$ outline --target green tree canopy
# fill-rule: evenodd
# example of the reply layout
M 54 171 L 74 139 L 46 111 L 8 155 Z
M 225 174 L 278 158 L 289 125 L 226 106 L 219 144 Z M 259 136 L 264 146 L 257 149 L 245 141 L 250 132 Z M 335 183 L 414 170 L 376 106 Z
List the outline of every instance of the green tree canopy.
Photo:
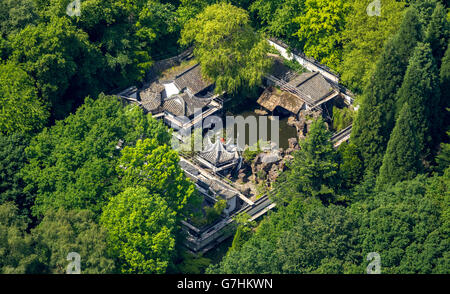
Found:
M 274 12 L 269 15 L 269 23 L 267 29 L 272 36 L 279 37 L 294 45 L 299 46 L 303 48 L 306 40 L 299 40 L 296 34 L 298 30 L 298 24 L 296 21 L 297 17 L 302 14 L 305 10 L 305 0 L 284 0 L 282 4 Z M 278 2 L 276 1 L 264 1 L 267 2 Z
M 417 42 L 421 40 L 421 28 L 418 18 L 418 14 L 416 8 L 410 7 L 407 11 L 399 30 L 393 38 L 387 42 L 379 59 L 377 62 L 375 70 L 367 85 L 362 98 L 362 102 L 355 121 L 353 125 L 352 136 L 352 141 L 358 148 L 363 158 L 366 170 L 368 169 L 371 173 L 377 174 L 383 158 L 391 132 L 395 123 L 395 107 L 397 91 L 401 87 L 408 64 L 408 60 L 412 55 Z
M 441 130 L 442 124 L 441 119 L 443 109 L 438 108 L 441 104 L 440 99 L 439 74 L 429 43 L 419 43 L 415 49 L 404 78 L 403 84 L 398 93 L 397 104 L 398 112 L 406 102 L 409 104 L 411 115 L 410 119 L 418 141 L 420 154 L 422 158 L 426 158 L 435 147 L 440 140 Z
M 283 4 L 284 0 L 254 0 L 250 6 L 249 9 L 251 13 L 256 15 L 256 18 L 258 22 L 259 26 L 267 26 L 272 22 L 273 18 L 273 17 L 276 12 L 281 6 Z
M 259 228 L 257 233 L 238 250 L 230 251 L 218 266 L 210 267 L 208 273 L 247 274 L 251 273 L 266 274 L 334 273 L 355 272 L 357 267 L 354 263 L 359 262 L 361 258 L 357 255 L 354 244 L 356 237 L 354 233 L 357 228 L 356 220 L 349 216 L 344 208 L 331 205 L 329 208 L 321 207 L 304 212 L 298 219 L 294 219 L 294 225 L 290 228 L 282 231 L 278 235 L 266 230 L 271 227 L 268 223 L 274 221 L 268 219 L 264 220 L 266 226 Z
M 101 55 L 97 48 L 89 43 L 87 34 L 75 28 L 67 19 L 63 18 L 48 24 L 41 23 L 36 26 L 28 26 L 10 40 L 12 51 L 10 60 L 17 64 L 34 80 L 37 90 L 41 99 L 52 106 L 54 115 L 60 118 L 70 111 L 74 102 L 90 93 L 98 95 L 98 80 L 95 78 L 101 67 Z
M 294 22 L 298 24 L 299 28 L 296 34 L 305 44 L 303 50 L 305 54 L 314 58 L 331 67 L 335 67 L 340 63 L 342 56 L 342 31 L 345 27 L 346 17 L 350 10 L 350 6 L 347 0 L 337 0 L 333 1 L 321 0 L 305 0 L 304 7 L 304 13 L 296 18 Z
M 446 109 L 450 109 L 450 92 L 447 90 L 450 89 L 450 46 L 448 46 L 444 56 L 442 60 L 440 71 L 440 79 L 441 97 L 440 110 Z M 450 123 L 450 119 L 449 111 L 446 111 L 442 117 L 443 127 L 446 131 L 448 128 Z
M 365 85 L 367 84 L 376 64 L 376 62 L 383 50 L 383 45 L 398 31 L 404 13 L 405 1 L 401 1 L 381 0 L 382 12 L 380 16 L 373 17 L 368 15 L 366 11 L 367 5 L 372 1 L 364 0 L 354 0 L 350 2 L 351 8 L 351 12 L 347 17 L 345 30 L 342 33 L 344 40 L 342 63 L 339 67 L 342 83 L 358 94 L 362 93 Z
M 22 29 L 27 25 L 36 24 L 38 20 L 38 13 L 36 3 L 34 0 L 3 0 L 0 4 L 0 36 L 5 38 L 16 33 Z
M 180 0 L 180 4 L 177 9 L 176 12 L 177 18 L 180 26 L 183 27 L 190 19 L 194 18 L 205 9 L 208 5 L 212 4 L 215 0 Z
M 377 181 L 377 185 L 380 187 L 389 183 L 394 184 L 401 181 L 413 179 L 421 170 L 419 135 L 419 130 L 415 128 L 414 117 L 411 108 L 408 103 L 405 103 L 400 113 L 400 114 L 390 138 Z
M 127 188 L 125 191 L 111 198 L 109 203 L 105 208 L 101 217 L 101 223 L 108 230 L 109 236 L 109 242 L 112 254 L 118 257 L 122 273 L 165 273 L 175 246 L 174 228 L 176 220 L 174 211 L 170 209 L 166 201 L 160 195 L 151 193 L 146 187 Z
M 449 232 L 448 195 L 448 174 L 447 177 L 436 177 L 428 180 L 423 176 L 388 187 L 382 191 L 372 192 L 362 201 L 358 202 L 347 208 L 331 205 L 327 207 L 320 205 L 306 205 L 305 201 L 296 201 L 265 218 L 248 241 L 238 248 L 229 252 L 220 263 L 207 269 L 207 273 L 238 274 L 261 273 L 269 274 L 288 273 L 292 274 L 303 273 L 365 273 L 368 262 L 366 258 L 369 252 L 378 252 L 381 258 L 381 272 L 388 274 L 425 273 L 448 273 L 450 266 L 449 252 L 450 244 L 447 237 Z
M 114 261 L 107 256 L 106 245 L 106 235 L 105 230 L 95 223 L 93 213 L 85 210 L 77 212 L 60 209 L 56 211 L 48 211 L 45 217 L 38 227 L 27 233 L 28 224 L 25 217 L 18 215 L 17 208 L 10 202 L 0 204 L 0 273 L 42 274 L 64 274 L 68 265 L 67 256 L 70 252 L 78 252 L 81 257 L 81 272 L 86 274 L 101 273 L 113 273 L 115 266 Z
M 441 149 L 439 153 L 436 158 L 436 161 L 438 165 L 438 170 L 442 172 L 450 166 L 450 144 L 444 143 L 441 144 Z M 447 134 L 448 137 L 450 137 L 450 131 L 448 131 Z
M 5 64 L 0 64 L 0 103 L 1 107 L 0 114 L 0 129 L 3 134 L 10 134 L 15 132 L 26 133 L 30 133 L 41 130 L 45 125 L 49 116 L 46 104 L 38 96 L 38 92 L 34 85 L 34 80 L 26 72 L 21 69 L 19 65 L 10 62 Z
M 362 256 L 366 256 L 370 252 L 378 252 L 381 257 L 382 273 L 390 274 L 437 273 L 448 273 L 450 266 L 449 252 L 450 244 L 448 238 L 449 229 L 448 200 L 444 199 L 448 193 L 448 178 L 446 184 L 444 178 L 439 178 L 427 180 L 424 176 L 420 176 L 413 180 L 404 182 L 378 192 L 364 202 L 358 203 L 352 207 L 356 217 L 360 223 L 359 227 L 358 243 L 361 249 Z
M 26 159 L 25 150 L 30 140 L 29 137 L 15 133 L 14 134 L 7 136 L 0 134 L 0 204 L 7 202 L 14 202 L 19 210 L 19 214 L 24 215 L 30 215 L 30 210 L 33 204 L 34 197 L 31 195 L 24 192 L 25 183 L 20 175 L 20 170 L 26 165 Z
M 348 189 L 349 189 L 361 182 L 363 175 L 364 171 L 364 167 L 363 162 L 357 148 L 354 144 L 350 143 L 344 143 L 339 146 L 338 151 L 340 159 L 339 170 L 339 176 L 342 181 L 342 187 Z
M 120 146 L 134 145 L 139 138 L 155 138 L 162 144 L 167 143 L 170 138 L 163 123 L 143 114 L 142 109 L 136 106 L 123 107 L 116 97 L 102 95 L 95 101 L 87 97 L 84 105 L 78 109 L 76 113 L 63 121 L 57 121 L 55 126 L 45 130 L 35 137 L 26 150 L 27 158 L 29 162 L 23 169 L 23 177 L 27 184 L 26 191 L 36 195 L 36 201 L 33 210 L 36 215 L 43 215 L 48 208 L 63 207 L 69 210 L 75 209 L 90 209 L 98 213 L 109 197 L 119 192 L 119 179 L 116 172 L 116 168 L 120 155 Z
M 122 153 L 117 169 L 118 174 L 122 177 L 121 184 L 124 187 L 130 187 L 141 186 L 145 187 L 153 194 L 157 194 L 164 199 L 173 211 L 179 212 L 193 200 L 195 187 L 191 181 L 186 178 L 183 171 L 179 165 L 179 158 L 178 153 L 166 145 L 160 145 L 156 139 L 138 140 L 135 147 L 125 147 Z
M 68 263 L 67 256 L 71 251 L 80 254 L 80 269 L 82 274 L 102 274 L 115 272 L 115 264 L 113 259 L 108 256 L 106 239 L 107 237 L 106 230 L 96 223 L 95 215 L 90 211 L 86 210 L 74 211 L 67 211 L 61 208 L 60 209 L 47 211 L 41 223 L 32 231 L 33 237 L 37 244 L 35 249 L 42 264 L 42 273 L 65 274 Z
M 242 88 L 252 88 L 261 84 L 263 75 L 271 67 L 271 60 L 267 58 L 268 44 L 259 34 L 255 33 L 250 24 L 248 13 L 244 10 L 227 3 L 222 3 L 209 6 L 195 18 L 191 20 L 187 23 L 182 31 L 182 36 L 179 42 L 184 45 L 195 44 L 194 54 L 202 66 L 202 72 L 205 76 L 210 78 L 215 81 L 217 91 L 226 91 L 232 93 L 236 92 Z
M 325 201 L 329 201 L 326 197 L 332 196 L 338 184 L 338 170 L 337 155 L 330 140 L 331 134 L 327 129 L 322 119 L 318 119 L 313 123 L 306 139 L 300 143 L 300 150 L 293 154 L 293 160 L 287 164 L 288 170 L 280 179 L 274 189 L 278 191 L 274 196 L 274 200 L 279 203 L 289 203 L 294 197 L 320 197 Z
M 0 204 L 0 273 L 7 274 L 27 274 L 39 272 L 40 264 L 38 257 L 35 253 L 34 249 L 35 243 L 30 235 L 26 234 L 27 222 L 25 218 L 19 215 L 17 207 L 11 202 Z

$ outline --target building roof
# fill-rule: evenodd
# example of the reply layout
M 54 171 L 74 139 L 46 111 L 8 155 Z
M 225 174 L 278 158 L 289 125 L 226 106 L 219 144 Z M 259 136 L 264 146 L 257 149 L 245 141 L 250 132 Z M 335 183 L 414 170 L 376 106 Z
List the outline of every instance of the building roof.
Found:
M 300 75 L 289 81 L 288 85 L 289 85 L 295 88 L 304 95 L 309 98 L 309 100 L 315 103 L 318 102 L 325 97 L 331 94 L 334 90 L 330 83 L 327 82 L 323 76 L 323 75 L 318 72 L 307 72 L 309 73 L 304 73 Z
M 182 96 L 185 102 L 185 116 L 189 117 L 195 113 L 195 111 L 203 108 L 209 105 L 212 100 L 213 99 L 201 98 L 194 96 L 189 95 L 189 93 L 186 93 L 182 95 Z
M 165 99 L 162 103 L 162 109 L 176 116 L 184 116 L 185 114 L 185 108 L 186 108 L 184 100 L 182 99 L 180 95 L 177 95 L 170 98 Z
M 208 190 L 209 189 L 213 191 L 221 197 L 225 199 L 230 199 L 238 195 L 238 192 L 230 189 L 223 185 L 219 180 L 212 178 L 207 178 L 201 175 L 201 173 L 197 167 L 186 161 L 180 161 L 180 165 L 184 171 L 188 172 L 187 175 L 193 182 L 204 189 Z
M 161 97 L 162 99 L 161 92 L 165 89 L 164 85 L 160 84 L 157 82 L 151 84 L 148 88 L 140 92 L 140 97 L 142 105 L 142 106 L 145 110 L 149 112 L 153 112 L 159 108 L 161 104 Z
M 201 112 L 203 108 L 210 104 L 211 99 L 205 99 L 192 96 L 188 93 L 181 93 L 183 94 L 171 96 L 170 98 L 165 98 L 162 102 L 162 110 L 170 113 L 176 116 L 184 116 L 189 117 L 197 112 Z
M 180 161 L 179 164 L 182 169 L 186 171 L 195 176 L 197 176 L 201 173 L 200 172 L 196 167 L 189 163 L 185 161 Z
M 200 156 L 212 164 L 217 167 L 228 163 L 232 163 L 233 161 L 237 160 L 239 156 L 238 156 L 237 152 L 227 150 L 227 147 L 222 140 L 217 139 L 213 144 L 207 137 L 207 143 L 202 152 L 200 152 Z
M 257 103 L 270 111 L 274 111 L 277 106 L 279 106 L 295 114 L 297 114 L 302 108 L 305 102 L 296 96 L 286 91 L 282 91 L 272 87 L 270 87 L 264 91 L 257 101 Z
M 213 83 L 202 77 L 201 68 L 200 63 L 193 66 L 176 75 L 174 81 L 175 86 L 179 89 L 180 92 L 187 90 L 193 95 L 195 95 L 212 85 Z
M 203 98 L 196 95 L 212 85 L 212 83 L 202 78 L 200 65 L 197 64 L 179 73 L 174 76 L 174 80 L 168 81 L 157 81 L 153 83 L 146 89 L 140 92 L 140 97 L 142 106 L 147 112 L 158 113 L 164 111 L 166 111 L 176 116 L 184 116 L 189 117 L 193 115 L 197 109 L 202 109 L 211 103 L 213 97 L 207 98 Z M 170 87 L 172 95 L 168 95 L 167 91 Z M 179 94 L 174 91 L 175 86 L 179 90 Z

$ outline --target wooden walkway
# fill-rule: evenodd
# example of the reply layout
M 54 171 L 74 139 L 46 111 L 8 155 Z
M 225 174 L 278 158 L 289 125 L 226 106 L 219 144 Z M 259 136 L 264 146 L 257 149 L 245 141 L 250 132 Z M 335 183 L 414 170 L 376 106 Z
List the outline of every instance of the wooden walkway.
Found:
M 339 132 L 334 134 L 331 138 L 331 140 L 334 144 L 335 149 L 336 148 L 340 146 L 343 143 L 349 140 L 351 135 L 352 129 L 352 125 L 349 126 Z
M 230 185 L 220 178 L 210 173 L 193 162 L 181 156 L 180 157 L 180 162 L 185 162 L 199 171 L 201 177 L 214 181 L 221 184 L 224 188 L 233 192 L 236 193 L 237 196 L 244 201 L 249 205 L 253 205 L 254 204 L 251 200 L 246 197 L 235 188 Z M 199 175 L 195 177 L 199 178 Z M 190 171 L 186 171 L 184 172 L 188 172 Z
M 264 215 L 270 210 L 274 208 L 277 205 L 271 201 L 266 194 L 254 202 L 246 197 L 230 184 L 221 178 L 198 166 L 196 162 L 180 156 L 180 163 L 184 162 L 193 167 L 200 173 L 197 175 L 193 175 L 188 168 L 183 170 L 189 175 L 201 180 L 206 178 L 212 180 L 226 188 L 236 193 L 238 197 L 244 201 L 243 207 L 228 216 L 206 228 L 199 229 L 185 221 L 181 221 L 187 235 L 185 241 L 185 245 L 191 250 L 195 252 L 200 252 L 204 253 L 218 245 L 231 236 L 232 232 L 233 231 L 225 229 L 231 224 L 235 222 L 234 217 L 235 216 L 245 212 L 249 217 L 249 221 L 253 221 Z M 200 192 L 206 196 L 211 197 L 205 189 L 196 185 Z

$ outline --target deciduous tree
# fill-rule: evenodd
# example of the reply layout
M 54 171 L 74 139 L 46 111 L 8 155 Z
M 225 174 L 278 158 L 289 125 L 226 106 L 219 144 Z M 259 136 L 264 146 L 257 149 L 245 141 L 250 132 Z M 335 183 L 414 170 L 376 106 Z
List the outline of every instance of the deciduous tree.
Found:
M 40 268 L 40 263 L 38 257 L 34 249 L 35 244 L 32 238 L 26 231 L 28 224 L 25 218 L 19 214 L 16 206 L 11 202 L 7 202 L 0 205 L 0 273 L 7 274 L 25 274 L 38 273 Z
M 65 274 L 68 264 L 67 257 L 70 252 L 77 252 L 80 256 L 80 269 L 82 274 L 103 274 L 115 272 L 115 264 L 113 258 L 108 256 L 106 239 L 107 237 L 106 230 L 96 223 L 96 217 L 92 212 L 87 210 L 73 211 L 67 211 L 61 208 L 60 209 L 47 211 L 41 223 L 32 231 L 33 237 L 36 243 L 36 251 L 42 264 L 42 273 Z
M 179 158 L 178 153 L 166 145 L 160 145 L 156 139 L 138 140 L 135 147 L 125 147 L 122 153 L 117 169 L 118 174 L 122 177 L 121 184 L 124 187 L 144 186 L 153 194 L 157 194 L 164 199 L 173 211 L 180 212 L 194 197 L 194 186 L 192 182 L 186 178 L 183 171 L 179 165 Z
M 21 69 L 19 65 L 10 62 L 5 64 L 0 64 L 0 103 L 1 107 L 0 116 L 0 129 L 3 134 L 11 134 L 17 132 L 27 134 L 31 134 L 36 131 L 40 131 L 45 125 L 49 116 L 48 108 L 45 102 L 41 100 L 35 87 L 33 78 Z
M 259 25 L 263 27 L 269 25 L 269 24 L 272 20 L 275 13 L 281 6 L 284 1 L 285 0 L 256 0 L 251 4 L 249 9 L 251 13 L 255 14 L 257 20 Z
M 449 244 L 446 234 L 448 234 L 448 214 L 443 210 L 444 200 L 438 201 L 428 190 L 435 189 L 424 176 L 420 176 L 413 180 L 403 182 L 378 192 L 365 201 L 354 205 L 351 209 L 355 212 L 354 216 L 359 222 L 358 242 L 363 258 L 370 252 L 377 252 L 381 255 L 382 273 L 386 274 L 441 273 L 448 272 L 449 264 L 448 254 Z M 441 198 L 445 193 L 446 187 L 443 191 L 436 191 Z M 364 265 L 369 264 L 364 259 Z
M 351 10 L 346 19 L 346 25 L 342 33 L 344 41 L 342 62 L 339 67 L 342 82 L 356 93 L 361 94 L 375 68 L 376 62 L 383 50 L 383 46 L 398 30 L 404 14 L 405 1 L 398 1 L 382 0 L 381 5 L 382 13 L 378 16 L 369 16 L 366 10 L 368 4 L 372 1 L 366 0 L 355 0 L 350 2 Z
M 167 143 L 170 137 L 161 121 L 156 121 L 149 116 L 143 114 L 142 109 L 136 106 L 124 107 L 117 97 L 101 95 L 96 101 L 87 98 L 84 105 L 78 109 L 76 113 L 63 121 L 57 121 L 56 125 L 42 132 L 33 139 L 26 151 L 28 163 L 23 169 L 24 180 L 28 183 L 25 191 L 37 196 L 33 209 L 35 214 L 41 216 L 50 208 L 63 207 L 68 210 L 89 209 L 98 213 L 109 197 L 119 192 L 119 180 L 116 169 L 120 156 L 120 148 L 129 145 L 134 145 L 139 138 L 151 138 L 161 144 Z
M 227 3 L 222 3 L 209 6 L 195 18 L 189 21 L 185 26 L 182 32 L 182 36 L 180 43 L 184 45 L 195 44 L 194 54 L 199 61 L 202 67 L 202 74 L 216 82 L 216 91 L 226 91 L 232 93 L 236 92 L 242 88 L 252 88 L 261 84 L 264 73 L 271 67 L 271 60 L 267 58 L 268 44 L 259 34 L 254 31 L 250 24 L 248 13 L 244 10 Z
M 293 21 L 298 24 L 299 28 L 296 34 L 299 38 L 305 44 L 303 50 L 306 55 L 310 56 L 331 67 L 335 67 L 340 63 L 342 56 L 342 30 L 344 29 L 347 15 L 350 10 L 350 6 L 347 0 L 328 1 L 324 0 L 305 0 L 304 12 Z
M 69 21 L 65 18 L 49 23 L 40 23 L 36 26 L 28 26 L 13 38 L 11 44 L 12 51 L 10 60 L 17 64 L 30 76 L 36 87 L 40 98 L 51 106 L 55 117 L 62 118 L 71 110 L 75 102 L 89 94 L 98 95 L 98 83 L 97 74 L 102 66 L 100 53 L 96 47 L 89 43 L 87 34 L 71 25 Z
M 101 219 L 102 225 L 108 230 L 109 238 L 109 242 L 112 254 L 118 257 L 120 264 L 121 273 L 157 273 L 161 274 L 165 272 L 168 265 L 175 246 L 174 228 L 176 220 L 175 213 L 161 196 L 154 194 L 144 187 L 127 188 L 125 191 L 111 198 L 104 210 Z
M 26 162 L 25 150 L 31 138 L 16 133 L 8 136 L 0 135 L 0 204 L 7 202 L 14 202 L 18 209 L 20 215 L 30 215 L 30 211 L 34 201 L 34 196 L 24 192 L 25 184 L 19 171 L 25 166 Z
M 0 4 L 0 36 L 5 38 L 8 36 L 16 33 L 22 29 L 27 25 L 36 24 L 38 20 L 38 13 L 36 3 L 34 0 L 3 0 Z

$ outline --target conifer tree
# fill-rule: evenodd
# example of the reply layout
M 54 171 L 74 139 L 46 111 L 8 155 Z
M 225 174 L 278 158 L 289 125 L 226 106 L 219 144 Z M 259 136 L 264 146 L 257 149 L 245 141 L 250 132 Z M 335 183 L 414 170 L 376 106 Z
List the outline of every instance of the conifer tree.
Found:
M 300 143 L 300 150 L 293 154 L 293 160 L 287 164 L 289 169 L 282 178 L 278 181 L 276 186 L 277 194 L 273 196 L 273 200 L 279 203 L 289 203 L 297 197 L 315 197 L 325 202 L 329 202 L 331 197 L 337 189 L 338 185 L 338 172 L 337 153 L 330 140 L 331 134 L 326 128 L 325 124 L 322 119 L 318 119 L 312 125 L 307 138 Z
M 450 85 L 450 46 L 448 46 L 444 56 L 442 60 L 440 71 L 441 96 L 441 104 L 440 108 L 441 110 L 450 108 L 450 91 L 449 93 Z M 448 111 L 443 113 L 443 130 L 447 130 L 449 126 L 448 124 L 450 121 L 450 114 Z
M 441 149 L 437 157 L 436 156 L 437 169 L 438 171 L 443 173 L 450 165 L 450 144 L 444 143 L 441 144 Z M 447 134 L 448 137 L 450 137 L 450 131 L 448 131 Z
M 386 153 L 383 159 L 383 163 L 380 169 L 380 173 L 377 179 L 377 186 L 380 187 L 389 184 L 393 184 L 405 180 L 409 180 L 415 177 L 420 170 L 421 165 L 419 159 L 420 152 L 417 135 L 417 131 L 414 126 L 413 119 L 413 113 L 408 103 L 405 103 L 401 111 L 390 139 L 387 148 Z
M 398 94 L 397 109 L 400 110 L 403 106 L 403 104 L 408 103 L 410 107 L 412 115 L 412 120 L 411 122 L 416 130 L 419 147 L 422 157 L 426 157 L 435 146 L 439 139 L 442 112 L 439 108 L 440 104 L 440 94 L 438 72 L 435 60 L 432 55 L 432 51 L 428 43 L 419 43 L 415 50 L 410 62 L 401 88 Z
M 424 30 L 423 33 L 425 34 L 428 26 L 431 22 L 432 16 L 435 9 L 438 4 L 445 4 L 443 0 L 408 0 L 410 6 L 414 6 L 418 12 L 419 20 Z
M 449 23 L 446 16 L 446 9 L 442 4 L 438 2 L 434 10 L 429 24 L 425 33 L 425 42 L 429 43 L 431 47 L 432 51 L 438 65 L 440 65 L 442 57 L 443 57 L 447 46 L 449 35 Z
M 382 53 L 378 61 L 374 72 L 368 83 L 362 98 L 362 103 L 355 121 L 352 136 L 352 140 L 358 148 L 363 158 L 366 170 L 377 174 L 391 133 L 395 123 L 395 101 L 397 92 L 401 85 L 408 65 L 408 61 L 418 41 L 421 41 L 421 26 L 418 19 L 418 15 L 417 11 L 414 7 L 410 7 L 406 13 L 400 28 L 396 35 L 390 40 L 386 44 Z

